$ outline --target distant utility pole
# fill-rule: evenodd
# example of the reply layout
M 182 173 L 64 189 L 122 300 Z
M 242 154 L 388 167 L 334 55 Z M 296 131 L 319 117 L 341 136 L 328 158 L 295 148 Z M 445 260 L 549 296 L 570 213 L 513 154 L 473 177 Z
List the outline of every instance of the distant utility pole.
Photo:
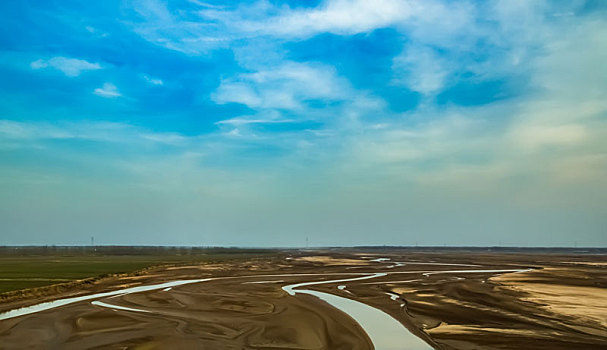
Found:
M 94 236 L 91 236 L 91 246 L 94 246 Z
M 310 237 L 306 236 L 306 249 L 310 248 L 309 247 L 309 238 Z

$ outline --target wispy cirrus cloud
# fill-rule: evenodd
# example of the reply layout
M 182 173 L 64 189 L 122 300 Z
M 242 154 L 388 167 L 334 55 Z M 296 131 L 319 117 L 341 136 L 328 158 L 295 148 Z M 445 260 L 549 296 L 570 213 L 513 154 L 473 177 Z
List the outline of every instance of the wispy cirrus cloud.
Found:
M 445 35 L 442 30 L 448 31 L 450 36 L 465 28 L 469 18 L 467 12 L 473 8 L 466 3 L 448 5 L 441 1 L 427 1 L 422 3 L 414 1 L 382 0 L 371 3 L 361 0 L 327 0 L 313 8 L 292 8 L 288 6 L 275 6 L 265 1 L 222 7 L 212 7 L 200 5 L 198 9 L 186 11 L 171 11 L 165 3 L 157 0 L 137 1 L 133 7 L 142 20 L 133 25 L 133 29 L 145 39 L 168 48 L 193 54 L 205 52 L 228 45 L 234 41 L 262 36 L 272 37 L 283 40 L 303 39 L 322 33 L 331 33 L 339 35 L 351 35 L 370 32 L 376 29 L 390 27 L 404 28 L 408 27 L 419 35 L 435 40 Z
M 211 10 L 201 11 L 200 13 L 203 18 L 223 19 L 238 30 L 244 33 L 257 33 L 274 36 L 299 38 L 312 36 L 321 33 L 332 33 L 342 35 L 349 35 L 371 31 L 377 28 L 388 27 L 405 21 L 417 14 L 421 6 L 413 2 L 390 0 L 380 0 L 372 3 L 360 0 L 339 0 L 337 1 L 325 1 L 315 8 L 309 9 L 271 8 L 267 6 L 257 5 L 258 12 L 252 17 L 248 12 L 235 13 L 233 17 L 220 12 Z
M 143 76 L 142 76 L 145 81 L 152 85 L 160 86 L 164 85 L 164 83 L 161 79 L 155 78 L 149 76 L 144 74 Z
M 339 77 L 332 67 L 319 64 L 308 64 L 293 62 L 282 62 L 280 66 L 248 73 L 239 74 L 235 77 L 222 80 L 218 88 L 213 94 L 213 100 L 218 103 L 240 103 L 252 108 L 301 109 L 304 101 L 317 100 L 335 101 L 343 99 L 351 94 L 351 89 L 347 81 Z
M 94 89 L 93 93 L 96 95 L 106 98 L 114 98 L 122 96 L 122 95 L 118 90 L 118 89 L 114 84 L 107 82 L 100 87 L 95 89 Z
M 41 142 L 52 140 L 87 140 L 92 141 L 124 144 L 135 143 L 182 144 L 191 139 L 178 133 L 162 132 L 153 132 L 144 128 L 136 127 L 128 123 L 124 123 L 101 121 L 79 121 L 81 122 L 60 121 L 50 122 L 46 121 L 34 122 L 26 122 L 10 120 L 0 120 L 0 134 L 3 139 L 21 142 L 23 146 L 27 146 L 30 141 Z
M 398 85 L 403 85 L 412 90 L 427 95 L 442 91 L 446 84 L 449 74 L 453 72 L 453 68 L 449 67 L 450 63 L 444 58 L 440 57 L 432 47 L 425 47 L 417 45 L 413 45 L 408 47 L 398 56 L 393 59 L 393 65 L 394 77 L 393 82 Z
M 35 70 L 47 68 L 52 68 L 60 71 L 69 77 L 76 77 L 80 75 L 83 71 L 92 70 L 98 70 L 102 68 L 101 64 L 96 63 L 92 63 L 85 60 L 80 59 L 57 56 L 47 60 L 43 59 L 39 59 L 35 61 L 31 62 L 30 67 Z

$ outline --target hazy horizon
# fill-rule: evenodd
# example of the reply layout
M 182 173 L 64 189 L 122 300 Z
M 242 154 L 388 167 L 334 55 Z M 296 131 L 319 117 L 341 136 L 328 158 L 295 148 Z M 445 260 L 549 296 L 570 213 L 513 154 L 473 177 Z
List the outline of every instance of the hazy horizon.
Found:
M 129 245 L 294 247 L 315 246 L 405 245 L 414 246 L 607 247 L 607 1 L 362 1 L 356 0 L 232 2 L 228 1 L 131 1 L 34 3 L 6 1 L 0 4 L 0 184 L 0 245 L 89 245 L 92 235 L 98 245 Z

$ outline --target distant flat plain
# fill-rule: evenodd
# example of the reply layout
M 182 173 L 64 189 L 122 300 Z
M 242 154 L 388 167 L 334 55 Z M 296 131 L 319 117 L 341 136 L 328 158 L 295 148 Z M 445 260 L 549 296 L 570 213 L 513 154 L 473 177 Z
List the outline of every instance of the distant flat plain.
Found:
M 255 249 L 157 247 L 114 247 L 110 246 L 88 247 L 66 247 L 44 246 L 42 247 L 0 247 L 0 293 L 53 285 L 87 279 L 96 279 L 113 274 L 133 273 L 153 266 L 195 263 L 206 263 L 236 259 L 243 259 L 275 253 L 275 251 Z

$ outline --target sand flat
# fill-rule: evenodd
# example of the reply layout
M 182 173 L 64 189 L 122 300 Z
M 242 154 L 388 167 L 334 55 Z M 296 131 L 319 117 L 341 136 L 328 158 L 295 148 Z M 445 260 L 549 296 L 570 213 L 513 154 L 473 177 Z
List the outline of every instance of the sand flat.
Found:
M 357 252 L 320 251 L 295 253 L 292 259 L 277 257 L 221 264 L 154 268 L 133 279 L 129 276 L 119 276 L 57 294 L 43 295 L 41 299 L 14 299 L 0 305 L 0 312 L 41 302 L 114 291 L 121 288 L 133 288 L 133 282 L 142 287 L 184 280 L 205 279 L 205 282 L 151 289 L 129 294 L 112 293 L 100 298 L 88 299 L 35 313 L 0 321 L 0 344 L 9 350 L 28 347 L 85 348 L 101 347 L 170 349 L 176 346 L 185 349 L 207 348 L 216 349 L 371 349 L 373 345 L 362 320 L 358 322 L 346 312 L 318 298 L 314 294 L 346 298 L 384 313 L 425 344 L 436 349 L 464 349 L 471 348 L 494 349 L 604 349 L 607 345 L 605 330 L 606 270 L 599 265 L 563 265 L 561 261 L 576 260 L 565 256 L 544 255 L 540 258 L 530 255 L 467 253 L 436 253 L 387 251 L 383 254 L 364 254 L 363 257 L 389 256 L 393 261 L 412 260 L 433 264 L 390 267 L 391 263 L 370 263 Z M 302 284 L 310 291 L 309 295 L 292 295 L 282 290 L 283 286 Z M 447 270 L 442 264 L 470 265 Z M 346 268 L 352 263 L 359 267 L 354 270 Z

